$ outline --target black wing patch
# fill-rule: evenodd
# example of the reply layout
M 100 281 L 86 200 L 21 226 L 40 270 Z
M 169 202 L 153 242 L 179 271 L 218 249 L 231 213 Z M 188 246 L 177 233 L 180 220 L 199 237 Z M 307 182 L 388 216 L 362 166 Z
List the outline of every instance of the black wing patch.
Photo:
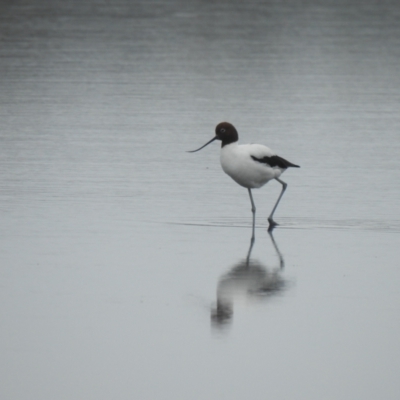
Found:
M 263 158 L 259 158 L 252 156 L 250 157 L 254 160 L 258 162 L 266 164 L 272 167 L 278 167 L 284 169 L 285 169 L 289 167 L 295 167 L 299 168 L 299 166 L 292 163 L 288 161 L 283 158 L 276 155 L 270 156 L 272 157 L 264 156 Z

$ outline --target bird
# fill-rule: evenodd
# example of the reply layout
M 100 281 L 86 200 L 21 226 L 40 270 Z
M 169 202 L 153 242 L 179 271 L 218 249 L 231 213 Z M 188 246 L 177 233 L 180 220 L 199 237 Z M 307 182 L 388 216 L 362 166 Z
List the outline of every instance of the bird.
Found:
M 243 187 L 247 188 L 251 203 L 251 209 L 253 217 L 252 234 L 252 241 L 254 241 L 255 233 L 255 221 L 256 209 L 252 194 L 252 189 L 259 188 L 263 186 L 271 180 L 275 180 L 281 184 L 282 188 L 278 198 L 268 218 L 269 226 L 268 230 L 271 231 L 278 225 L 273 218 L 274 214 L 283 195 L 288 185 L 280 179 L 281 174 L 289 167 L 299 168 L 299 165 L 294 164 L 279 156 L 272 150 L 266 146 L 259 144 L 238 144 L 239 135 L 235 127 L 230 122 L 220 122 L 215 129 L 215 137 L 199 148 L 188 152 L 192 153 L 197 152 L 216 140 L 221 141 L 220 161 L 223 171 L 233 179 L 237 183 Z

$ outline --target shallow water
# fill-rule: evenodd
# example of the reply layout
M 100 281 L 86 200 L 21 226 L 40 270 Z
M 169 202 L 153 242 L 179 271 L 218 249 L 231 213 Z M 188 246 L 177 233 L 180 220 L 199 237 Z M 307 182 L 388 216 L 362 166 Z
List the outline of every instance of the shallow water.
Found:
M 214 399 L 272 398 L 281 399 L 399 399 L 400 322 L 399 315 L 400 154 L 400 70 L 400 8 L 395 2 L 285 2 L 112 2 L 23 1 L 0 5 L 0 165 L 1 259 L 0 279 L 2 360 L 0 394 L 3 399 L 97 399 Z M 252 222 L 248 194 L 221 171 L 217 143 L 195 154 L 185 153 L 212 139 L 215 125 L 225 119 L 236 125 L 242 142 L 264 143 L 302 168 L 287 171 L 282 177 L 289 186 L 275 216 L 280 225 L 272 238 L 267 234 L 267 218 L 281 186 L 272 182 L 253 194 L 257 209 L 256 242 L 247 261 Z

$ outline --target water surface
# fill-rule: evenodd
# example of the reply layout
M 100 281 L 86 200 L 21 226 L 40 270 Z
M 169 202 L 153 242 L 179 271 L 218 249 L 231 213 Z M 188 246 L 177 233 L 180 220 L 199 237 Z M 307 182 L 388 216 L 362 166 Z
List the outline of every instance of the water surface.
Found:
M 1 263 L 0 276 L 2 361 L 0 394 L 3 399 L 110 399 L 236 399 L 251 398 L 302 399 L 399 399 L 400 389 L 398 378 L 400 351 L 399 294 L 400 172 L 400 103 L 400 9 L 395 2 L 282 2 L 115 1 L 109 4 L 98 1 L 39 1 L 0 5 L 0 163 Z M 247 260 L 252 223 L 248 194 L 221 171 L 217 143 L 195 154 L 185 153 L 213 138 L 215 125 L 224 119 L 236 125 L 242 142 L 264 143 L 302 168 L 288 171 L 282 176 L 289 186 L 275 216 L 280 225 L 271 239 L 267 232 L 267 218 L 281 186 L 272 182 L 253 194 L 257 209 L 256 242 Z M 218 304 L 226 305 L 217 319 Z

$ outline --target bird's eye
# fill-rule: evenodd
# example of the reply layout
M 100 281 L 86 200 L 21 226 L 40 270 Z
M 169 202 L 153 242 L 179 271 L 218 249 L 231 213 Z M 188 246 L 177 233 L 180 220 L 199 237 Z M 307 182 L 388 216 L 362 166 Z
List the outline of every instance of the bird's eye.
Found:
M 223 128 L 221 128 L 220 131 L 220 133 L 225 133 L 226 130 Z

